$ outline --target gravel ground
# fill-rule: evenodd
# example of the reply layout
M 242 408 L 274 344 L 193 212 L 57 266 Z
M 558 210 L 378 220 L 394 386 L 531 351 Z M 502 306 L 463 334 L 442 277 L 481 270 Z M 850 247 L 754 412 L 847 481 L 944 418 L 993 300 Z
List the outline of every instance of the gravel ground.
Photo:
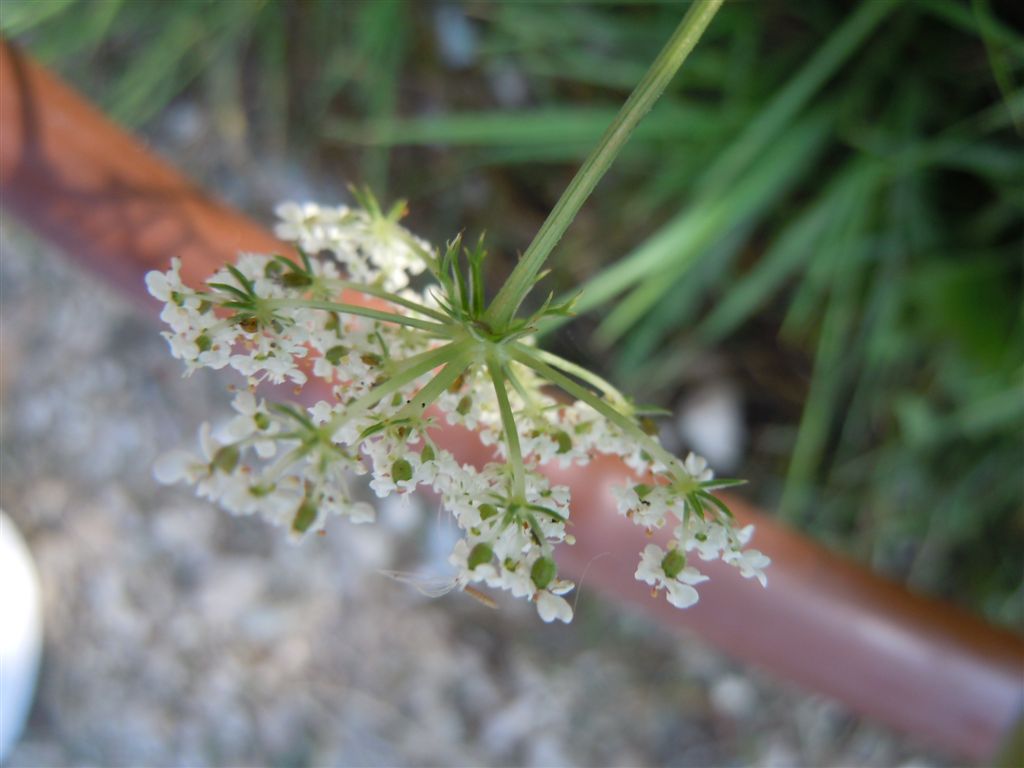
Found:
M 378 571 L 440 568 L 452 534 L 430 508 L 391 504 L 372 528 L 334 524 L 327 535 L 298 548 L 258 520 L 232 518 L 193 498 L 187 489 L 159 487 L 149 469 L 160 451 L 193 443 L 197 424 L 227 412 L 226 380 L 211 374 L 182 379 L 153 323 L 134 312 L 124 301 L 6 221 L 1 228 L 0 299 L 1 505 L 20 527 L 36 557 L 43 585 L 46 643 L 37 700 L 24 739 L 8 758 L 8 766 L 231 766 L 610 765 L 909 766 L 944 765 L 942 759 L 880 728 L 864 724 L 833 702 L 810 696 L 738 666 L 695 637 L 670 634 L 609 607 L 585 587 L 572 626 L 545 626 L 521 600 L 490 610 L 461 594 L 431 600 Z

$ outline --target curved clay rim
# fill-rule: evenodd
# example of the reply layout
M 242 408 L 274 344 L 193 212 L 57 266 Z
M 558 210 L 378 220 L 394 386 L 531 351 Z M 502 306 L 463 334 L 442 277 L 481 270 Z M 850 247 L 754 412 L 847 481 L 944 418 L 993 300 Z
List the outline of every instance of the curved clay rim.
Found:
M 550 471 L 555 480 L 571 485 L 578 544 L 559 553 L 563 572 L 578 578 L 586 572 L 584 586 L 671 627 L 694 630 L 716 646 L 814 690 L 834 696 L 861 713 L 922 737 L 967 759 L 985 761 L 995 754 L 1024 705 L 1024 642 L 1014 634 L 993 627 L 953 607 L 911 593 L 791 531 L 736 497 L 729 498 L 741 522 L 757 524 L 756 545 L 773 559 L 768 590 L 740 578 L 731 568 L 714 569 L 697 606 L 682 612 L 649 595 L 632 577 L 638 553 L 647 541 L 643 533 L 617 515 L 608 489 L 628 474 L 619 462 L 605 459 L 584 468 Z M 286 251 L 264 228 L 205 194 L 23 54 L 4 44 L 0 53 L 0 194 L 5 208 L 154 314 L 160 307 L 144 293 L 143 275 L 151 268 L 165 269 L 171 255 L 182 257 L 184 279 L 196 283 L 242 249 L 259 252 Z M 470 434 L 446 428 L 439 439 L 466 457 L 481 449 Z

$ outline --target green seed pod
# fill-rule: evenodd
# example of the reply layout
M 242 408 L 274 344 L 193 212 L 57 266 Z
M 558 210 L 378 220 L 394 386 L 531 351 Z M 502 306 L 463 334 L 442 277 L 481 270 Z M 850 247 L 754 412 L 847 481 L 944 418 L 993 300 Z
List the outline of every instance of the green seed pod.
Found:
M 436 456 L 434 449 L 430 443 L 425 443 L 420 453 L 421 462 L 426 462 L 435 460 Z
M 225 473 L 231 473 L 237 466 L 239 459 L 239 449 L 234 445 L 226 445 L 219 449 L 214 456 L 210 466 Z
M 571 437 L 564 431 L 559 431 L 555 433 L 554 437 L 558 445 L 557 453 L 562 454 L 569 452 L 573 446 Z
M 197 338 L 195 342 L 201 353 L 207 351 L 212 348 L 212 339 L 204 332 Z
M 486 520 L 497 515 L 498 511 L 497 507 L 488 503 L 484 503 L 479 506 L 479 512 L 482 520 Z
M 458 402 L 456 409 L 457 413 L 464 416 L 472 409 L 472 400 L 470 396 L 466 395 Z
M 304 498 L 297 511 L 292 523 L 292 529 L 299 533 L 305 533 L 316 520 L 318 515 L 317 507 L 307 498 Z
M 643 499 L 653 491 L 653 487 L 649 485 L 643 484 L 639 484 L 634 486 L 634 490 L 637 495 L 638 499 Z
M 408 481 L 412 479 L 413 475 L 413 468 L 409 461 L 405 459 L 397 459 L 393 464 L 391 469 L 392 479 L 396 482 Z
M 260 430 L 266 430 L 270 425 L 270 419 L 264 412 L 257 412 L 253 417 L 256 427 Z
M 492 548 L 487 544 L 482 542 L 475 545 L 469 554 L 467 561 L 468 568 L 473 571 L 477 566 L 488 563 L 492 560 L 494 555 Z
M 330 348 L 324 355 L 330 364 L 336 366 L 340 363 L 341 359 L 347 355 L 349 351 L 348 348 L 342 345 L 338 345 Z
M 673 579 L 677 577 L 686 566 L 686 556 L 678 549 L 672 549 L 665 557 L 662 562 L 662 568 L 668 578 Z
M 554 578 L 557 572 L 557 567 L 553 560 L 547 557 L 541 557 L 532 565 L 530 576 L 533 583 L 540 590 L 545 589 L 551 582 Z
M 303 272 L 294 271 L 284 274 L 281 278 L 281 282 L 285 287 L 296 288 L 308 287 L 312 282 L 311 277 Z

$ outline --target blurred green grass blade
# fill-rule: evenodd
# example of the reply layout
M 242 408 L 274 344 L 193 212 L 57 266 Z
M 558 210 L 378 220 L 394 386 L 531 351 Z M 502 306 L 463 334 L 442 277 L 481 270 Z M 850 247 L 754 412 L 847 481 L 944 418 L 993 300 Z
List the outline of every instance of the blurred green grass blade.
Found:
M 713 244 L 694 265 L 693 269 L 678 278 L 668 290 L 672 300 L 662 300 L 652 304 L 648 315 L 618 344 L 615 365 L 616 378 L 626 382 L 629 386 L 649 392 L 666 378 L 666 361 L 656 353 L 663 345 L 666 337 L 672 330 L 685 326 L 701 307 L 702 298 L 710 292 L 712 286 L 729 267 L 748 238 L 753 226 L 749 224 L 731 230 Z
M 6 36 L 14 37 L 30 31 L 53 17 L 65 12 L 78 3 L 78 0 L 4 0 L 0 5 L 0 30 Z
M 704 250 L 733 229 L 744 226 L 764 213 L 765 209 L 780 199 L 821 150 L 829 133 L 832 121 L 825 111 L 817 111 L 789 130 L 774 152 L 763 155 L 742 184 L 734 186 L 727 192 L 682 214 L 620 262 L 624 268 L 607 270 L 608 280 L 621 285 L 641 281 L 639 285 L 609 313 L 597 330 L 596 337 L 605 346 L 612 344 L 645 316 L 650 310 L 692 266 Z M 585 286 L 577 310 L 584 311 L 600 300 L 601 290 L 595 299 L 592 282 Z
M 107 112 L 116 120 L 130 127 L 139 125 L 152 117 L 197 77 L 218 53 L 246 34 L 265 3 L 261 0 L 247 2 L 214 4 L 194 2 L 163 5 L 127 4 L 124 9 L 138 14 L 137 22 L 147 29 L 157 23 L 153 13 L 161 13 L 163 24 L 152 41 L 143 48 L 143 52 L 113 84 L 104 96 Z
M 784 228 L 748 274 L 729 285 L 716 305 L 701 324 L 697 332 L 701 341 L 711 346 L 729 334 L 759 310 L 807 260 L 813 257 L 815 247 L 823 241 L 827 227 L 845 215 L 852 187 L 859 187 L 864 181 L 860 178 L 865 170 L 858 164 L 849 164 L 811 206 Z
M 832 75 L 842 66 L 858 47 L 885 17 L 901 4 L 864 0 L 804 66 L 769 103 L 734 143 L 717 158 L 714 164 L 698 183 L 698 190 L 707 193 L 722 189 L 733 184 L 743 175 L 750 163 L 767 150 L 771 144 Z
M 132 128 L 143 122 L 163 105 L 198 72 L 198 66 L 189 66 L 187 61 L 197 65 L 196 57 L 190 55 L 200 42 L 204 31 L 202 19 L 193 13 L 179 13 L 171 18 L 168 24 L 113 84 L 104 97 L 107 112 L 115 120 Z
M 360 52 L 360 58 L 364 66 L 363 75 L 358 81 L 361 93 L 368 115 L 371 119 L 382 119 L 392 116 L 396 110 L 399 77 L 407 46 L 409 26 L 405 21 L 408 5 L 402 0 L 380 0 L 360 6 L 356 19 L 355 42 Z M 376 189 L 379 196 L 386 197 L 390 154 L 385 147 L 375 147 L 365 155 L 363 164 L 365 181 Z
M 828 300 L 819 334 L 811 386 L 800 422 L 779 507 L 779 514 L 784 520 L 795 521 L 803 514 L 812 492 L 814 476 L 824 460 L 827 440 L 836 415 L 837 400 L 852 362 L 858 359 L 857 343 L 854 335 L 859 286 L 862 281 L 863 265 L 857 253 L 864 243 L 869 224 L 875 189 L 872 177 L 866 174 L 862 183 L 851 200 L 832 247 L 832 253 L 826 255 Z
M 723 192 L 744 187 L 733 182 L 747 170 L 747 166 L 760 157 L 773 155 L 768 146 L 783 134 L 799 112 L 896 4 L 864 2 L 844 22 L 800 71 L 757 115 L 742 134 L 720 154 L 698 183 L 697 202 L 690 213 L 680 215 L 630 254 L 605 269 L 585 284 L 577 309 L 580 313 L 601 304 L 645 278 L 655 279 L 654 272 L 662 262 L 674 260 L 676 243 L 691 241 L 706 242 L 707 235 L 701 233 L 722 225 L 713 220 L 729 213 L 725 210 L 706 207 L 705 200 L 715 200 Z M 616 337 L 641 313 L 645 303 L 639 297 L 605 327 L 608 337 Z M 557 322 L 549 322 L 541 329 L 545 332 L 557 327 Z M 655 288 L 646 289 L 653 295 Z
M 917 0 L 911 5 L 916 11 L 926 12 L 962 30 L 979 36 L 986 35 L 996 44 L 1007 46 L 1014 56 L 1024 56 L 1024 36 L 1000 21 L 989 9 L 983 8 L 977 11 L 965 3 L 954 0 Z M 984 32 L 980 25 L 985 24 Z
M 1006 47 L 997 40 L 998 25 L 993 16 L 987 0 L 973 0 L 972 7 L 977 20 L 979 33 L 983 41 L 993 77 L 1006 104 L 1018 135 L 1024 133 L 1024 115 L 1012 109 L 1009 100 L 1015 88 L 1013 81 L 1014 64 L 1009 63 Z M 1019 55 L 1016 64 L 1018 69 L 1024 60 Z
M 123 9 L 123 0 L 108 0 L 104 2 L 80 2 L 73 6 L 68 7 L 66 11 L 49 19 L 45 25 L 45 34 L 38 35 L 31 45 L 33 54 L 42 62 L 48 64 L 59 63 L 81 53 L 91 51 L 107 37 L 114 22 Z
M 354 143 L 383 146 L 404 145 L 433 145 L 496 147 L 543 146 L 553 143 L 564 145 L 575 143 L 590 145 L 599 138 L 617 113 L 617 108 L 567 107 L 548 107 L 529 112 L 513 113 L 502 111 L 430 116 L 407 119 L 380 119 L 363 122 L 335 120 L 328 121 L 323 130 L 324 138 Z M 665 104 L 659 104 L 638 126 L 632 137 L 632 141 L 660 141 L 683 137 L 703 138 L 715 131 L 717 126 L 716 116 L 711 109 Z

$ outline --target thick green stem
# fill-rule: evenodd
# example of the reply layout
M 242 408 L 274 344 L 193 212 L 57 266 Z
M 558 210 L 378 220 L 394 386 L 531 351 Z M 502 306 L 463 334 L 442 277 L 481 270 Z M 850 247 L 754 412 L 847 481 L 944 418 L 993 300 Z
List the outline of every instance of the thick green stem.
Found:
M 260 301 L 260 306 L 270 309 L 302 308 L 323 310 L 345 314 L 356 315 L 378 320 L 389 323 L 411 327 L 430 332 L 441 337 L 449 336 L 453 333 L 451 327 L 443 324 L 379 310 L 364 306 L 310 299 L 264 299 Z
M 651 108 L 693 48 L 724 0 L 696 0 L 642 80 L 637 86 L 601 139 L 598 145 L 572 180 L 487 311 L 486 320 L 492 328 L 502 329 L 509 323 L 532 286 L 543 264 L 615 158 L 640 120 Z
M 489 355 L 487 362 L 488 369 L 493 383 L 501 415 L 508 453 L 509 462 L 513 471 L 513 481 L 512 496 L 515 501 L 525 502 L 525 478 L 523 461 L 517 428 L 514 415 L 511 408 L 506 387 L 506 378 L 501 361 Z

